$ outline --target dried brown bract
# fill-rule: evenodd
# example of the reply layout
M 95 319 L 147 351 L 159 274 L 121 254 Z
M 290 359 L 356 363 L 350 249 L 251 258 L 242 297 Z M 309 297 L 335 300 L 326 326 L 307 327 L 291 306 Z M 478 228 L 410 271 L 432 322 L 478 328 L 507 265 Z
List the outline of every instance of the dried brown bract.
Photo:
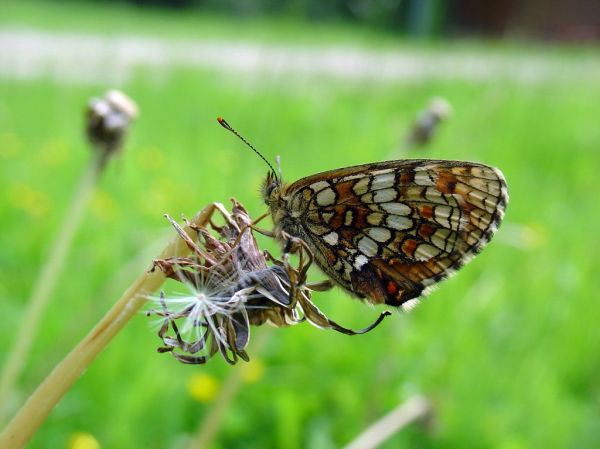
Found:
M 300 239 L 289 238 L 288 249 L 297 254 L 298 263 L 295 267 L 290 264 L 287 252 L 280 260 L 260 250 L 250 226 L 252 222 L 248 214 L 241 204 L 232 199 L 233 206 L 231 215 L 221 204 L 214 204 L 214 211 L 218 211 L 225 221 L 225 225 L 217 225 L 211 220 L 210 230 L 206 227 L 191 227 L 197 234 L 197 239 L 191 239 L 175 221 L 167 217 L 191 250 L 192 256 L 155 261 L 155 267 L 163 271 L 168 277 L 180 282 L 187 287 L 190 295 L 168 298 L 162 292 L 159 300 L 160 308 L 147 312 L 164 318 L 158 334 L 164 343 L 158 352 L 169 352 L 182 363 L 203 364 L 218 351 L 230 365 L 236 363 L 238 359 L 249 360 L 246 350 L 250 337 L 250 325 L 260 325 L 267 323 L 280 327 L 295 324 L 306 320 L 319 327 L 332 329 L 350 335 L 367 332 L 379 324 L 389 312 L 383 312 L 371 326 L 359 331 L 344 328 L 328 318 L 311 301 L 311 291 L 328 289 L 332 287 L 328 281 L 314 284 L 307 283 L 306 274 L 312 261 L 312 254 Z M 169 336 L 169 328 L 174 334 Z

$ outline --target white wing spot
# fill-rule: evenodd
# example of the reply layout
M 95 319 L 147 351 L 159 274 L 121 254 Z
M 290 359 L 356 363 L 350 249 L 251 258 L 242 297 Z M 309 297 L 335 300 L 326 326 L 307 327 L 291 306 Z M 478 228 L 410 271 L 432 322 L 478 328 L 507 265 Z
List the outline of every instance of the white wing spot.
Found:
M 419 171 L 415 171 L 414 180 L 414 181 L 417 185 L 424 186 L 432 186 L 436 184 L 432 178 L 431 173 L 429 170 L 417 170 Z
M 404 203 L 399 203 L 394 202 L 390 203 L 381 204 L 381 208 L 385 211 L 390 214 L 404 216 L 410 215 L 412 209 Z
M 313 191 L 314 192 L 318 192 L 324 189 L 329 187 L 329 183 L 325 181 L 319 181 L 310 185 L 310 187 Z
M 440 249 L 446 252 L 449 252 L 453 250 L 456 238 L 455 235 L 450 238 L 451 230 L 447 228 L 439 228 L 430 237 L 430 242 Z
M 381 224 L 383 219 L 384 215 L 380 213 L 370 213 L 367 217 L 367 222 L 372 225 L 377 226 Z
M 390 173 L 394 170 L 390 169 L 382 169 L 371 172 L 372 177 L 373 176 L 378 176 L 384 174 Z
M 360 270 L 364 264 L 368 263 L 368 258 L 362 254 L 357 257 L 356 258 L 354 262 L 354 267 L 358 270 Z
M 381 190 L 375 191 L 373 198 L 374 202 L 379 203 L 386 203 L 392 201 L 397 198 L 397 194 L 396 190 L 392 189 L 383 189 L 385 190 Z
M 395 174 L 392 172 L 387 173 L 375 176 L 372 179 L 371 190 L 379 190 L 394 187 L 395 183 Z
M 364 173 L 357 173 L 357 174 L 345 176 L 346 177 L 341 178 L 341 182 L 349 181 L 357 179 L 360 179 L 365 177 Z
M 330 245 L 333 246 L 337 245 L 339 240 L 339 236 L 337 232 L 331 232 L 323 236 L 323 240 Z
M 469 202 L 479 208 L 485 210 L 490 213 L 494 213 L 496 209 L 496 198 L 485 194 L 478 191 L 469 191 L 468 196 Z
M 486 179 L 491 180 L 495 180 L 499 178 L 503 178 L 502 176 L 498 176 L 497 169 L 489 167 L 484 167 L 471 167 L 471 174 L 472 176 Z
M 321 206 L 326 206 L 333 205 L 335 202 L 335 193 L 333 189 L 329 187 L 327 188 L 322 190 L 317 194 L 316 199 L 318 205 Z
M 344 225 L 347 226 L 351 226 L 353 222 L 353 214 L 352 210 L 347 210 L 344 217 Z
M 372 257 L 376 255 L 378 250 L 378 244 L 370 238 L 365 236 L 360 239 L 358 243 L 358 248 L 364 255 L 368 257 Z
M 476 229 L 472 230 L 467 234 L 466 239 L 468 245 L 475 245 L 479 243 L 484 243 L 486 242 L 482 242 L 482 231 Z
M 398 230 L 404 230 L 413 228 L 413 220 L 404 216 L 391 215 L 387 217 L 386 222 L 387 226 L 393 229 Z
M 439 224 L 444 227 L 457 231 L 463 228 L 463 227 L 467 222 L 465 219 L 460 217 L 460 210 L 457 208 L 446 206 L 442 206 L 440 205 L 435 207 L 434 212 L 434 220 Z
M 368 190 L 370 180 L 368 176 L 365 176 L 357 182 L 353 187 L 353 190 L 355 194 L 359 196 L 365 194 Z
M 446 228 L 457 229 L 457 227 L 452 227 L 450 223 L 450 218 L 454 210 L 454 209 L 448 206 L 436 206 L 434 209 L 434 219 L 437 223 Z
M 479 190 L 490 193 L 497 196 L 500 192 L 500 185 L 498 181 L 494 181 L 477 178 L 471 178 L 468 182 L 471 186 Z
M 448 200 L 447 196 L 443 194 L 434 187 L 430 187 L 425 189 L 425 198 L 433 203 L 438 204 L 448 204 Z
M 408 312 L 412 310 L 419 305 L 420 302 L 418 298 L 414 298 L 404 302 L 401 306 L 401 307 L 404 311 Z
M 323 219 L 326 223 L 329 223 L 335 214 L 334 212 L 324 212 L 321 214 Z
M 380 227 L 375 227 L 373 228 L 368 228 L 366 232 L 372 239 L 378 242 L 385 242 L 391 239 L 391 233 L 389 229 Z
M 491 215 L 485 211 L 478 209 L 473 209 L 470 215 L 471 221 L 475 223 L 480 229 L 485 229 L 489 228 L 491 221 Z
M 440 249 L 428 244 L 421 244 L 417 246 L 414 254 L 414 258 L 419 261 L 426 261 L 431 259 L 435 257 L 440 254 L 441 250 Z

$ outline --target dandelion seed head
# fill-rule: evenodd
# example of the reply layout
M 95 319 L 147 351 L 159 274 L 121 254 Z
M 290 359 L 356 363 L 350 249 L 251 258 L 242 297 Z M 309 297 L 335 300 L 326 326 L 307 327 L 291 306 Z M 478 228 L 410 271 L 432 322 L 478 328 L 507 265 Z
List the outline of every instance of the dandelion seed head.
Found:
M 221 214 L 226 224 L 219 226 L 210 221 L 211 228 L 203 227 L 184 229 L 168 216 L 170 222 L 192 252 L 192 256 L 157 260 L 153 266 L 182 287 L 180 291 L 149 298 L 153 308 L 147 314 L 159 316 L 158 334 L 164 344 L 157 351 L 170 353 L 180 362 L 190 364 L 203 364 L 219 351 L 227 363 L 235 364 L 240 358 L 246 362 L 250 360 L 246 352 L 250 339 L 250 325 L 258 326 L 268 323 L 278 327 L 293 325 L 306 320 L 318 327 L 332 329 L 350 335 L 367 332 L 376 326 L 388 312 L 383 313 L 370 327 L 357 331 L 345 328 L 327 318 L 311 301 L 311 288 L 305 284 L 307 267 L 302 263 L 310 257 L 300 255 L 297 268 L 288 263 L 288 257 L 278 260 L 260 250 L 249 226 L 252 222 L 242 206 L 233 199 L 234 207 L 231 215 L 220 204 L 214 204 L 212 208 Z M 257 379 L 263 375 L 259 364 L 250 378 Z M 197 238 L 192 238 L 194 230 Z

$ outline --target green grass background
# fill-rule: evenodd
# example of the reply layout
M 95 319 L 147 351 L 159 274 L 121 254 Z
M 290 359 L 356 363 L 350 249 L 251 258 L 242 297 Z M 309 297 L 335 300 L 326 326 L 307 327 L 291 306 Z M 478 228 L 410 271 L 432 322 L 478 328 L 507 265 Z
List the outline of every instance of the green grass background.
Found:
M 580 82 L 574 65 L 573 80 L 524 84 L 504 81 L 341 82 L 298 77 L 262 78 L 174 68 L 156 76 L 142 71 L 121 87 L 138 102 L 142 114 L 132 131 L 125 154 L 111 165 L 95 196 L 50 305 L 14 402 L 18 404 L 103 314 L 173 234 L 161 214 L 191 216 L 207 203 L 237 197 L 256 216 L 265 212 L 257 191 L 266 170 L 261 161 L 217 125 L 215 117 L 222 114 L 271 159 L 280 153 L 285 177 L 289 181 L 324 170 L 388 158 L 401 142 L 412 119 L 431 96 L 440 95 L 449 100 L 456 111 L 423 156 L 475 160 L 500 167 L 507 177 L 511 197 L 505 222 L 488 249 L 409 314 L 396 314 L 366 336 L 350 337 L 304 325 L 274 331 L 259 357 L 266 369 L 261 381 L 245 385 L 228 412 L 214 448 L 335 448 L 345 444 L 376 419 L 417 392 L 430 397 L 436 408 L 436 423 L 429 431 L 414 425 L 384 444 L 384 448 L 590 448 L 600 442 L 600 357 L 598 255 L 600 139 L 600 82 Z M 110 86 L 63 83 L 48 79 L 20 80 L 0 79 L 0 364 L 11 342 L 33 282 L 89 154 L 82 135 L 84 103 Z M 160 343 L 148 319 L 141 313 L 106 349 L 55 410 L 28 447 L 34 448 L 65 447 L 73 431 L 91 432 L 105 448 L 180 448 L 212 406 L 190 398 L 185 385 L 199 371 L 223 380 L 232 369 L 216 356 L 207 366 L 184 366 L 154 350 Z M 238 25 L 244 38 L 270 42 L 332 42 L 356 45 L 419 48 L 386 35 L 335 25 L 294 24 L 294 34 L 276 20 L 262 20 Z M 91 29 L 98 33 L 110 33 L 111 20 L 124 16 L 120 9 L 9 4 L 0 23 L 75 30 Z M 226 19 L 126 11 L 134 19 L 133 32 L 166 38 L 177 28 L 177 37 L 231 37 L 231 25 Z M 315 301 L 339 323 L 361 328 L 379 313 L 337 291 L 315 295 Z M 570 64 L 573 53 L 585 60 L 591 49 L 544 49 L 539 51 Z M 518 44 L 467 44 L 482 52 L 520 52 Z

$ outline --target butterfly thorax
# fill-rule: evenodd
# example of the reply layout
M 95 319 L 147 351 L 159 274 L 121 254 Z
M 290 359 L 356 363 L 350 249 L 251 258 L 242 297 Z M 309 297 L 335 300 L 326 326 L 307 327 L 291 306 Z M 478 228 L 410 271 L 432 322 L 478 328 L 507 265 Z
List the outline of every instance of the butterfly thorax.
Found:
M 316 265 L 336 283 L 345 289 L 354 296 L 365 297 L 361 292 L 353 291 L 350 279 L 341 280 L 337 272 L 333 269 L 332 257 L 335 255 L 330 251 L 319 251 L 314 236 L 308 223 L 314 223 L 314 212 L 309 211 L 308 205 L 299 200 L 304 196 L 298 196 L 293 184 L 291 185 L 285 184 L 279 179 L 268 175 L 262 187 L 262 196 L 269 209 L 274 226 L 273 231 L 275 238 L 285 243 L 284 233 L 302 240 L 309 245 Z

